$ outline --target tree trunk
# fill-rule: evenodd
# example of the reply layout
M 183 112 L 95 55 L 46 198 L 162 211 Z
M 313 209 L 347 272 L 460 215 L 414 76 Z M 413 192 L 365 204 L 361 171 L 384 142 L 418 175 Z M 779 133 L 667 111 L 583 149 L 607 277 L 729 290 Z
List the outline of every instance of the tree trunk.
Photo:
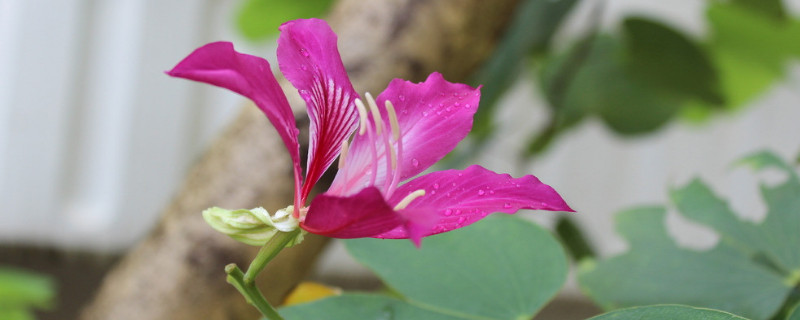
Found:
M 156 229 L 109 273 L 92 302 L 85 308 L 81 320 L 169 319 L 253 319 L 258 315 L 226 281 L 223 266 L 233 262 L 245 268 L 258 249 L 234 241 L 212 230 L 202 219 L 200 212 L 208 207 L 247 208 L 262 206 L 271 211 L 290 204 L 293 196 L 292 167 L 283 144 L 266 119 L 255 107 L 248 106 L 194 166 L 172 203 L 166 208 Z M 355 88 L 361 93 L 369 91 L 377 95 L 393 77 L 418 81 L 433 71 L 442 72 L 449 81 L 463 81 L 491 53 L 518 0 L 398 0 L 376 1 L 345 0 L 338 2 L 328 20 L 339 36 L 339 46 L 344 62 Z M 277 302 L 299 281 L 304 277 L 326 242 L 323 238 L 310 234 L 301 245 L 284 251 L 263 272 L 259 282 L 270 301 Z M 294 89 L 283 80 L 284 88 L 300 119 L 306 119 L 302 102 Z M 301 120 L 299 127 L 304 128 L 308 120 Z

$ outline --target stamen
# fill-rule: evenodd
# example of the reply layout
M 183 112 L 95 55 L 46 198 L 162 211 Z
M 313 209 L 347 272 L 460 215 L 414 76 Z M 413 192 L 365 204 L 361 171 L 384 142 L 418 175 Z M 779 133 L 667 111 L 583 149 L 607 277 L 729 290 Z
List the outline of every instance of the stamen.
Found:
M 338 168 L 341 169 L 344 167 L 347 154 L 349 150 L 349 144 L 347 140 L 348 139 L 345 139 L 342 144 L 340 155 L 339 157 Z
M 367 100 L 368 104 L 373 116 L 373 120 L 375 124 L 376 128 L 376 132 L 379 136 L 382 132 L 383 122 L 380 112 L 374 99 L 369 92 L 364 94 Z
M 424 189 L 419 189 L 409 194 L 398 203 L 394 208 L 395 211 L 404 209 L 415 199 L 425 195 L 425 193 L 426 193 Z
M 395 141 L 398 141 L 400 137 L 399 124 L 397 118 L 396 112 L 391 101 L 387 100 L 386 99 L 385 104 L 388 114 L 390 121 L 390 125 L 393 137 Z
M 359 114 L 359 135 L 363 135 L 365 133 L 367 124 L 367 113 L 366 108 L 361 100 L 357 98 L 354 102 L 357 108 L 357 110 Z
M 391 160 L 391 168 L 393 171 L 397 169 L 397 158 L 396 153 L 394 148 L 389 148 L 390 152 Z M 388 179 L 388 175 L 386 180 L 390 181 L 392 180 Z

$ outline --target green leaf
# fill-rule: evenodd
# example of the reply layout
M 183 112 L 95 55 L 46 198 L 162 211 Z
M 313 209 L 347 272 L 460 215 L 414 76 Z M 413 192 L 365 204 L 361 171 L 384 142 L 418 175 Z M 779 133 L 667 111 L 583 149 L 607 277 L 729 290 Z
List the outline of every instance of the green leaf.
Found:
M 280 313 L 287 319 L 298 320 L 316 320 L 320 319 L 333 320 L 378 319 L 382 320 L 417 319 L 444 320 L 466 319 L 431 311 L 417 307 L 399 299 L 377 294 L 345 294 L 340 296 L 328 298 L 304 304 L 281 309 Z
M 800 304 L 798 304 L 794 306 L 787 317 L 786 320 L 800 320 Z
M 8 307 L 0 304 L 0 319 L 7 320 L 34 320 L 36 319 L 33 314 L 29 311 L 23 308 Z
M 762 14 L 766 17 L 776 20 L 782 21 L 787 19 L 787 14 L 782 2 L 782 0 L 731 0 L 732 3 L 752 11 Z
M 281 313 L 292 319 L 433 319 L 530 319 L 559 291 L 565 281 L 567 269 L 566 256 L 557 241 L 545 230 L 531 223 L 512 216 L 495 215 L 463 229 L 425 238 L 420 249 L 415 248 L 408 240 L 359 239 L 346 241 L 347 248 L 355 258 L 373 270 L 399 297 L 390 297 L 379 295 L 349 295 L 285 309 Z
M 542 87 L 559 118 L 558 128 L 567 128 L 576 123 L 589 113 L 599 115 L 609 127 L 622 134 L 637 134 L 655 130 L 667 122 L 680 108 L 684 100 L 678 95 L 634 78 L 625 65 L 623 48 L 619 41 L 606 35 L 595 39 L 590 52 L 564 93 L 552 90 L 554 81 L 564 68 L 571 68 L 564 58 L 556 59 L 542 69 Z M 563 94 L 564 98 L 553 97 L 554 94 Z M 560 104 L 554 104 L 553 101 L 564 101 Z
M 679 248 L 667 234 L 663 226 L 665 209 L 661 207 L 640 208 L 620 213 L 617 217 L 618 231 L 630 242 L 631 250 L 624 254 L 604 261 L 583 264 L 579 277 L 581 284 L 589 295 L 605 308 L 612 308 L 660 303 L 677 303 L 718 309 L 757 319 L 766 319 L 778 312 L 792 289 L 800 283 L 800 183 L 792 168 L 773 154 L 761 152 L 739 161 L 758 170 L 770 168 L 785 172 L 788 179 L 775 186 L 762 186 L 762 195 L 768 207 L 767 217 L 760 225 L 741 220 L 722 199 L 718 197 L 704 184 L 697 180 L 671 192 L 671 198 L 682 216 L 712 228 L 719 233 L 721 240 L 714 249 L 703 252 Z
M 326 12 L 330 6 L 333 0 L 314 0 L 292 1 L 270 0 L 243 0 L 237 15 L 236 22 L 237 28 L 245 38 L 254 41 L 262 40 L 270 37 L 278 33 L 278 27 L 283 23 L 290 20 L 301 18 L 307 18 L 319 16 Z
M 560 217 L 557 221 L 555 229 L 556 233 L 574 261 L 580 261 L 586 258 L 593 258 L 597 255 L 594 250 L 587 240 L 581 229 L 577 226 L 573 220 L 567 217 Z
M 763 91 L 783 75 L 788 59 L 800 57 L 800 21 L 779 19 L 763 14 L 769 7 L 780 6 L 775 0 L 750 0 L 728 2 L 714 1 L 707 11 L 711 33 L 709 49 L 712 53 L 721 77 L 721 87 L 729 105 L 733 107 L 744 104 Z M 753 10 L 754 5 L 764 10 Z
M 506 33 L 490 58 L 473 77 L 471 83 L 483 85 L 480 106 L 477 112 L 471 134 L 480 138 L 486 138 L 490 132 L 492 110 L 497 101 L 518 77 L 521 64 L 524 58 L 532 51 L 540 52 L 547 48 L 554 33 L 574 5 L 578 0 L 564 0 L 560 1 L 542 0 L 526 0 L 521 3 Z
M 707 186 L 696 180 L 685 187 L 671 192 L 672 199 L 683 215 L 690 219 L 707 225 L 717 230 L 725 241 L 751 255 L 763 255 L 787 277 L 796 277 L 795 281 L 800 280 L 800 222 L 800 181 L 792 168 L 772 153 L 761 152 L 742 159 L 739 163 L 746 164 L 757 170 L 771 168 L 783 171 L 787 176 L 786 182 L 774 187 L 762 186 L 761 191 L 768 208 L 767 216 L 761 224 L 755 224 L 737 219 L 738 215 L 731 211 L 724 201 L 713 194 Z
M 653 306 L 636 307 L 619 310 L 611 312 L 590 318 L 589 320 L 633 320 L 637 319 L 658 320 L 691 319 L 714 320 L 745 320 L 747 319 L 725 312 L 716 310 L 676 305 L 657 305 Z
M 0 266 L 0 307 L 7 306 L 26 308 L 36 307 L 39 308 L 46 308 L 50 306 L 54 297 L 54 284 L 51 278 L 19 269 Z
M 626 64 L 631 74 L 641 80 L 674 92 L 701 99 L 712 104 L 723 104 L 723 98 L 719 90 L 719 80 L 715 69 L 704 50 L 700 46 L 683 34 L 663 24 L 647 19 L 636 17 L 627 17 L 623 23 L 623 35 L 627 57 Z

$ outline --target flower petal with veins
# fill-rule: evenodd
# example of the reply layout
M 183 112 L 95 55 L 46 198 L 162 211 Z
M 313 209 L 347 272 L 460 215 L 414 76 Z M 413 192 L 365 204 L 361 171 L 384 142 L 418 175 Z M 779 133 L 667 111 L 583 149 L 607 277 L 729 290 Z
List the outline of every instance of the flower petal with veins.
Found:
M 290 21 L 280 26 L 277 55 L 280 70 L 299 92 L 301 97 L 306 101 L 311 124 L 309 150 L 306 177 L 300 200 L 304 203 L 312 187 L 339 154 L 342 144 L 356 128 L 358 115 L 353 103 L 358 96 L 350 82 L 342 62 L 337 46 L 337 37 L 325 21 L 316 19 Z
M 434 172 L 418 177 L 399 187 L 389 202 L 390 206 L 399 202 L 407 195 L 416 190 L 426 190 L 426 195 L 413 201 L 407 206 L 406 210 L 422 211 L 429 215 L 437 217 L 438 221 L 424 232 L 423 236 L 445 232 L 467 226 L 494 212 L 514 213 L 521 209 L 528 209 L 558 211 L 573 211 L 553 188 L 539 181 L 536 177 L 529 175 L 518 178 L 514 178 L 507 174 L 499 174 L 477 165 L 473 165 L 464 170 L 449 170 Z M 400 226 L 392 230 L 376 236 L 380 238 L 410 238 L 407 226 Z

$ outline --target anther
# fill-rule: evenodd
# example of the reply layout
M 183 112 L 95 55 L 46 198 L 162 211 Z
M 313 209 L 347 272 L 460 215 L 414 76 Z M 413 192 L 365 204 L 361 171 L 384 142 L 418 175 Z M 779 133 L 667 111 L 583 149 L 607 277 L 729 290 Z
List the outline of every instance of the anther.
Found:
M 347 154 L 349 150 L 349 145 L 347 140 L 344 140 L 342 144 L 340 155 L 339 157 L 338 168 L 341 169 L 344 167 Z
M 383 121 L 380 112 L 377 107 L 377 105 L 374 99 L 368 91 L 365 95 L 369 107 L 372 113 L 374 122 L 376 127 L 376 132 L 379 136 L 382 132 L 382 127 Z
M 409 194 L 400 201 L 394 208 L 395 211 L 404 209 L 415 199 L 425 195 L 425 193 L 426 193 L 424 189 L 419 189 Z
M 398 141 L 400 137 L 399 124 L 397 118 L 396 112 L 391 101 L 387 100 L 385 102 L 385 106 L 387 110 L 389 117 L 392 134 L 395 141 Z
M 355 104 L 357 108 L 357 110 L 359 114 L 359 135 L 363 135 L 366 131 L 367 121 L 367 113 L 366 108 L 363 103 L 360 99 L 355 99 Z

